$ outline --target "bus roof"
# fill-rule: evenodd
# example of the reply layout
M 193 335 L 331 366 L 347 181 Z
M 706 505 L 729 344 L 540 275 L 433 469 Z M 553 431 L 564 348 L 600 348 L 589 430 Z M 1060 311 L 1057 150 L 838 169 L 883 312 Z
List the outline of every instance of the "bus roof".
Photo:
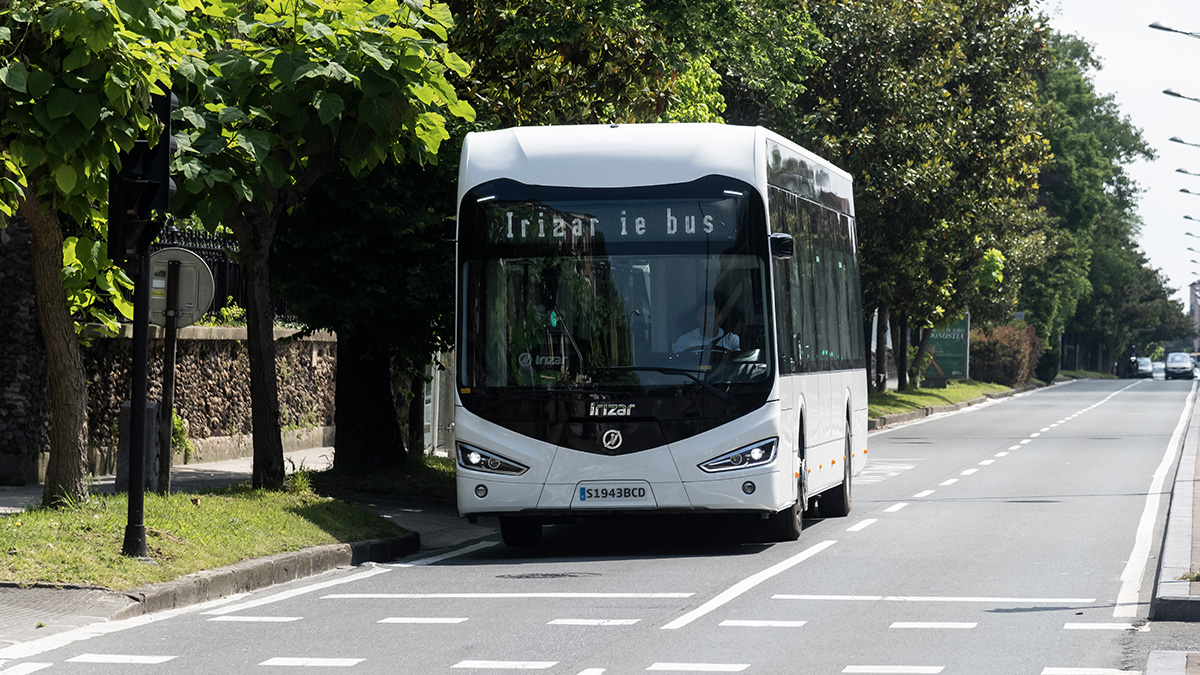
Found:
M 522 127 L 468 134 L 464 142 L 459 179 L 459 200 L 470 188 L 498 178 L 507 178 L 534 186 L 619 187 L 684 183 L 709 175 L 723 175 L 742 180 L 765 192 L 767 139 L 849 181 L 849 175 L 779 135 L 764 128 L 732 125 L 680 123 Z

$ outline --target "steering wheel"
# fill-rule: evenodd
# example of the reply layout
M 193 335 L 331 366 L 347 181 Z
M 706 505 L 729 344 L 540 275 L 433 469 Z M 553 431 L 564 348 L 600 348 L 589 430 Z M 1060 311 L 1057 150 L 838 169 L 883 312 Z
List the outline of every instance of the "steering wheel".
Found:
M 707 346 L 702 345 L 688 348 L 681 351 L 680 354 L 700 354 L 704 352 L 706 348 L 713 353 L 723 354 L 732 353 L 733 350 L 726 348 L 726 347 L 714 344 L 715 345 Z

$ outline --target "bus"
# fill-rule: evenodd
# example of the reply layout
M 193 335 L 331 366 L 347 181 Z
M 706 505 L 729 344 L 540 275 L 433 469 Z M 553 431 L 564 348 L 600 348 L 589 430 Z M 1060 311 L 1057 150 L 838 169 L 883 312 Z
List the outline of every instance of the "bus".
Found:
M 454 437 L 458 510 L 469 521 L 496 516 L 507 546 L 536 545 L 545 525 L 599 515 L 654 513 L 740 513 L 761 522 L 767 541 L 796 540 L 808 508 L 834 518 L 850 512 L 852 479 L 865 466 L 867 414 L 864 338 L 851 176 L 767 128 L 715 124 L 616 124 L 517 128 L 468 134 L 461 153 L 456 230 L 457 286 Z

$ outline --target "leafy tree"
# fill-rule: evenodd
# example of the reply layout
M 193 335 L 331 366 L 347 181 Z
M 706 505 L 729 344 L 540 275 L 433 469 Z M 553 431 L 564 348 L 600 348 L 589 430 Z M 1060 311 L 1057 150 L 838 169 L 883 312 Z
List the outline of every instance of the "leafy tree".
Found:
M 815 50 L 824 63 L 809 76 L 808 90 L 797 99 L 797 107 L 809 111 L 791 136 L 849 170 L 855 177 L 865 309 L 868 316 L 878 309 L 898 327 L 895 343 L 902 388 L 906 380 L 907 325 L 925 329 L 960 314 L 968 302 L 996 292 L 998 264 L 1038 223 L 1029 213 L 1035 193 L 1037 173 L 1048 152 L 1038 128 L 1039 114 L 1034 77 L 1045 57 L 1042 28 L 1030 13 L 1028 0 L 934 0 L 915 5 L 897 0 L 842 0 L 811 6 L 812 19 L 828 40 Z
M 205 57 L 185 58 L 177 67 L 177 89 L 183 105 L 175 115 L 185 129 L 178 137 L 182 151 L 181 212 L 195 213 L 209 229 L 223 224 L 236 234 L 247 285 L 247 315 L 254 444 L 253 485 L 278 488 L 284 479 L 270 288 L 270 258 L 281 219 L 326 175 L 342 166 L 353 175 L 389 159 L 422 162 L 434 157 L 447 136 L 446 116 L 473 119 L 472 107 L 459 99 L 448 79 L 450 73 L 466 76 L 470 67 L 444 44 L 453 21 L 446 5 L 352 0 L 279 0 L 246 2 L 230 0 L 181 0 L 190 12 L 195 38 Z
M 43 498 L 46 505 L 87 497 L 86 381 L 72 313 L 77 310 L 105 320 L 88 292 L 88 277 L 108 281 L 106 291 L 120 295 L 116 285 L 128 282 L 108 265 L 104 244 L 90 238 L 66 238 L 64 232 L 73 229 L 84 231 L 101 217 L 107 195 L 109 167 L 117 163 L 119 151 L 131 149 L 135 139 L 148 133 L 156 138 L 158 123 L 148 112 L 150 94 L 168 79 L 170 64 L 184 53 L 177 39 L 181 14 L 175 7 L 109 0 L 0 0 L 0 155 L 3 159 L 0 211 L 5 216 L 17 215 L 27 220 L 33 235 L 32 253 L 38 321 L 45 346 L 51 403 L 50 453 Z

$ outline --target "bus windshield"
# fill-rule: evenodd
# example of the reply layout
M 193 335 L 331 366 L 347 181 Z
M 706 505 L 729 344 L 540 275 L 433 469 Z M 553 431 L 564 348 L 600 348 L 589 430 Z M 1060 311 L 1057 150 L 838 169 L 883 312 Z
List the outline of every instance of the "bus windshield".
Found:
M 505 181 L 482 186 L 466 197 L 460 216 L 462 327 L 459 379 L 463 388 L 511 388 L 553 390 L 632 390 L 649 393 L 656 388 L 701 387 L 717 394 L 738 383 L 762 382 L 770 376 L 766 323 L 767 256 L 748 242 L 765 240 L 765 225 L 748 186 L 731 180 L 707 179 L 685 186 L 637 190 L 536 188 Z

